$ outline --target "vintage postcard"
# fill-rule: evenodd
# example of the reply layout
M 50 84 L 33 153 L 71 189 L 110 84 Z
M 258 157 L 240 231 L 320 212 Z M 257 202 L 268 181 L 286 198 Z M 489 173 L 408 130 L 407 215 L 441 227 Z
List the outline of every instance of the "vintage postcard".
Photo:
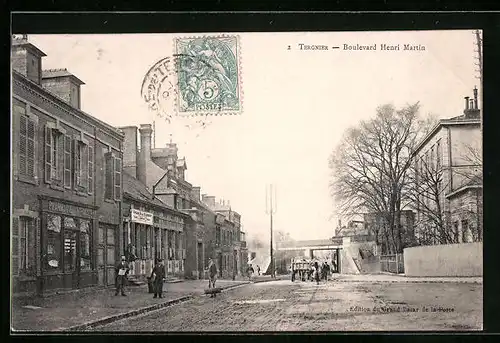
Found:
M 34 332 L 110 332 L 429 331 L 479 331 L 483 329 L 482 82 L 482 33 L 479 29 L 436 31 L 320 32 L 223 32 L 151 34 L 54 34 L 40 35 L 15 32 L 11 42 L 11 292 L 11 329 L 14 334 Z

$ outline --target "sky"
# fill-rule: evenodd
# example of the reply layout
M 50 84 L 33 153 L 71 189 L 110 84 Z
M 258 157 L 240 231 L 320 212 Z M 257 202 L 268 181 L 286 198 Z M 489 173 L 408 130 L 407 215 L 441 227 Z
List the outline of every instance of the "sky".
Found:
M 333 214 L 335 207 L 329 191 L 330 172 L 327 161 L 346 129 L 374 116 L 378 105 L 390 103 L 400 107 L 420 101 L 422 116 L 431 113 L 441 119 L 462 114 L 465 96 L 471 96 L 475 85 L 480 86 L 475 64 L 475 37 L 471 30 L 457 31 L 250 33 L 238 33 L 240 48 L 239 67 L 243 109 L 241 115 L 208 117 L 204 129 L 192 118 L 175 118 L 170 124 L 149 109 L 139 93 L 145 74 L 157 61 L 172 55 L 174 38 L 192 36 L 187 34 L 30 35 L 28 40 L 48 55 L 42 61 L 42 69 L 65 68 L 83 81 L 81 100 L 82 110 L 114 126 L 138 125 L 156 122 L 155 147 L 162 147 L 171 140 L 178 144 L 180 157 L 186 156 L 187 168 L 186 179 L 205 193 L 230 202 L 232 208 L 242 215 L 242 224 L 248 238 L 257 236 L 269 240 L 269 217 L 266 213 L 266 184 L 275 184 L 277 196 L 274 229 L 289 232 L 293 239 L 318 239 L 332 237 L 338 218 Z M 344 50 L 344 44 L 377 45 L 377 51 Z M 300 50 L 299 43 L 313 45 L 340 46 L 340 49 L 316 50 Z M 381 44 L 401 44 L 401 51 L 380 51 Z M 403 51 L 403 44 L 424 45 L 425 51 Z

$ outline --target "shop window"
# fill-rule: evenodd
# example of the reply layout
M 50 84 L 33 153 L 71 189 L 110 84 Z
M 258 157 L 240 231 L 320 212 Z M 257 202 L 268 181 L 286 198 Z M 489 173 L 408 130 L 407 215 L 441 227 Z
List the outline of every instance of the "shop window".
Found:
M 68 272 L 74 271 L 76 268 L 77 257 L 76 252 L 76 232 L 69 230 L 64 230 L 64 271 Z
M 146 259 L 147 257 L 146 238 L 146 229 L 145 227 L 141 225 L 140 230 L 140 258 L 142 259 Z
M 47 217 L 47 241 L 46 254 L 44 266 L 44 269 L 50 271 L 60 270 L 61 268 L 62 243 L 61 238 L 61 217 L 56 215 L 52 215 L 48 214 Z
M 91 238 L 90 221 L 86 220 L 81 220 L 80 223 L 80 270 L 92 270 L 91 257 L 91 251 L 90 246 Z

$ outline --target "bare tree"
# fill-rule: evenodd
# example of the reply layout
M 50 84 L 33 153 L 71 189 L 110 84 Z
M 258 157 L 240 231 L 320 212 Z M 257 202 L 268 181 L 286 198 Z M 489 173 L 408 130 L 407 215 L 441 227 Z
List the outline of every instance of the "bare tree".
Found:
M 376 117 L 370 120 L 361 122 L 359 126 L 349 129 L 332 155 L 329 162 L 332 173 L 331 187 L 338 211 L 343 216 L 348 216 L 354 213 L 375 213 L 382 218 L 381 225 L 376 225 L 372 229 L 378 244 L 382 243 L 385 253 L 403 252 L 403 243 L 401 225 L 401 210 L 411 201 L 406 196 L 404 191 L 408 184 L 408 171 L 411 165 L 411 154 L 418 141 L 428 130 L 432 121 L 428 119 L 424 121 L 420 120 L 418 115 L 419 103 L 397 110 L 391 105 L 385 105 L 377 108 Z
M 416 225 L 419 229 L 417 240 L 420 245 L 443 244 L 458 243 L 458 232 L 454 232 L 449 222 L 449 213 L 444 205 L 444 196 L 448 188 L 449 182 L 445 180 L 443 170 L 437 161 L 430 161 L 421 157 L 416 157 L 412 168 L 408 178 L 409 182 L 409 188 L 406 196 L 411 200 L 411 206 L 417 213 Z

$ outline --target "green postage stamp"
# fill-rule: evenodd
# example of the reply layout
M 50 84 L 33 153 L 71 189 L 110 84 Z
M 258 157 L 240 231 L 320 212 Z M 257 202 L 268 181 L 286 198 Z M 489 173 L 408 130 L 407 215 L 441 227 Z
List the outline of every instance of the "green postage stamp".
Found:
M 191 38 L 175 38 L 176 67 L 178 86 L 176 97 L 178 115 L 210 115 L 239 114 L 242 110 L 242 100 L 240 66 L 239 36 L 204 36 Z

